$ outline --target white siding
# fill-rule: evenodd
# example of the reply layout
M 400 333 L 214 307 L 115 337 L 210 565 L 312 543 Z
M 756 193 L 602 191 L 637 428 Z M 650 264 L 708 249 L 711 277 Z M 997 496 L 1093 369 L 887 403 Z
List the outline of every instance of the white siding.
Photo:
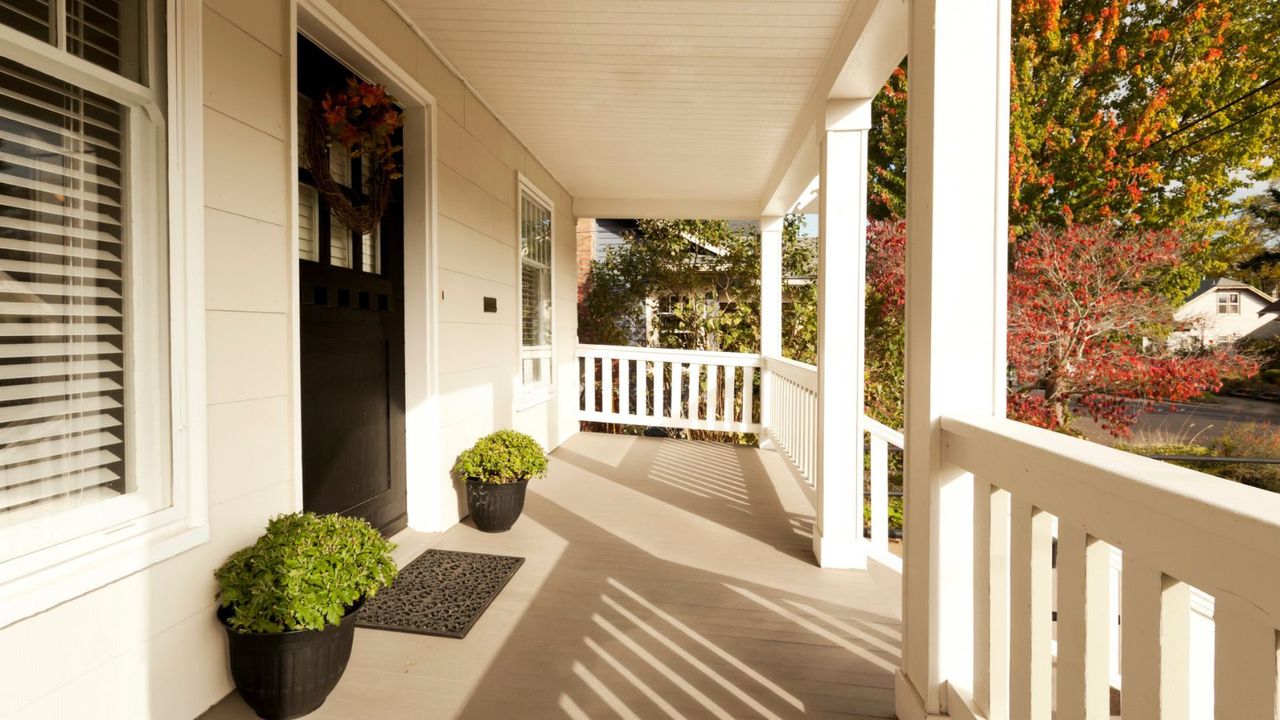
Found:
M 299 501 L 294 496 L 292 317 L 289 190 L 295 179 L 288 144 L 289 0 L 207 0 L 204 16 L 206 291 L 208 334 L 208 430 L 211 542 L 0 631 L 0 667 L 5 668 L 0 718 L 183 718 L 197 715 L 230 691 L 222 632 L 213 617 L 215 589 L 212 572 L 229 553 L 256 537 L 269 516 L 292 510 Z M 447 502 L 464 512 L 446 472 L 457 452 L 480 435 L 501 427 L 518 427 L 554 447 L 574 432 L 576 322 L 572 199 L 391 10 L 376 0 L 347 0 L 344 10 L 354 24 L 435 95 L 440 105 L 437 148 L 440 317 L 442 467 L 435 481 Z M 516 413 L 512 402 L 518 380 L 515 281 L 517 171 L 522 172 L 555 201 L 557 396 L 548 404 Z M 484 295 L 498 298 L 498 314 L 480 313 Z
M 1214 288 L 1185 303 L 1174 315 L 1177 320 L 1192 324 L 1193 330 L 1174 334 L 1175 339 L 1186 339 L 1197 340 L 1209 345 L 1253 335 L 1257 337 L 1267 337 L 1277 334 L 1280 323 L 1274 314 L 1258 315 L 1269 302 L 1250 290 L 1240 288 Z M 1222 293 L 1240 293 L 1240 313 L 1235 315 L 1218 314 L 1218 296 Z

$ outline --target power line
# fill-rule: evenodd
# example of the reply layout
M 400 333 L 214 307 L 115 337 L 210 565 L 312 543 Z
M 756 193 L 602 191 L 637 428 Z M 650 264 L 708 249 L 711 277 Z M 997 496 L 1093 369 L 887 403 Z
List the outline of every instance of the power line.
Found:
M 1147 146 L 1129 154 L 1129 158 L 1142 153 L 1172 138 L 1188 131 L 1207 120 L 1214 117 L 1232 107 L 1280 82 L 1279 76 L 1242 95 L 1222 106 L 1193 120 L 1189 123 L 1168 134 L 1163 136 Z
M 1212 132 L 1197 138 L 1171 151 L 1171 154 L 1177 154 L 1204 141 L 1252 119 L 1270 110 L 1280 106 L 1280 100 L 1277 101 L 1228 124 Z

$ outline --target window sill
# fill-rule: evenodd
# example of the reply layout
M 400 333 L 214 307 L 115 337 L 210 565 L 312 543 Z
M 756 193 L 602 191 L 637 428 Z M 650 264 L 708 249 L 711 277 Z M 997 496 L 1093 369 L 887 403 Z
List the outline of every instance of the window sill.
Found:
M 209 525 L 190 525 L 185 520 L 172 522 L 15 579 L 0 587 L 0 629 L 91 592 L 205 543 L 209 540 Z
M 555 397 L 554 389 L 548 388 L 547 389 L 539 390 L 520 395 L 515 405 L 514 412 L 522 412 L 543 404 L 547 403 Z

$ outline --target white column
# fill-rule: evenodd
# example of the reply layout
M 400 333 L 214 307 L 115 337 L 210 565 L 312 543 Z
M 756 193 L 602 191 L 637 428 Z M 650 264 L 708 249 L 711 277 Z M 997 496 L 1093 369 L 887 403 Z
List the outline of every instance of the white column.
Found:
M 866 547 L 863 538 L 863 474 L 862 429 L 864 360 L 863 355 L 863 325 L 865 298 L 865 271 L 867 134 L 871 119 L 871 99 L 828 100 L 825 129 L 820 139 L 820 216 L 818 286 L 818 417 L 817 504 L 813 543 L 815 555 L 821 567 L 846 568 L 866 567 Z
M 761 218 L 760 330 L 761 334 L 761 354 L 769 356 L 780 356 L 782 345 L 782 236 L 784 219 L 779 216 L 767 216 Z
M 773 392 L 773 379 L 767 365 L 767 357 L 780 357 L 782 353 L 782 240 L 783 218 L 779 216 L 765 216 L 760 219 L 761 236 L 760 319 L 760 353 L 765 360 L 761 372 L 761 422 L 767 432 L 760 440 L 761 447 L 770 447 L 767 433 L 772 424 L 771 407 Z
M 903 717 L 944 712 L 944 685 L 964 697 L 975 688 L 973 477 L 945 463 L 938 422 L 944 414 L 1004 415 L 1005 373 L 1009 44 L 1009 0 L 911 0 L 909 27 L 910 91 L 908 100 L 906 474 L 903 624 L 903 667 L 897 682 L 898 714 Z

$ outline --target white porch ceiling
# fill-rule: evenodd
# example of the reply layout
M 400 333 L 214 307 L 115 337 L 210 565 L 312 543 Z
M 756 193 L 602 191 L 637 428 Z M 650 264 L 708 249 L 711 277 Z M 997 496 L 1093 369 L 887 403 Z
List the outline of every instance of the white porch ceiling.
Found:
M 626 211 L 638 216 L 714 207 L 712 214 L 735 214 L 745 207 L 755 214 L 780 180 L 778 170 L 808 107 L 823 81 L 825 67 L 844 68 L 852 46 L 847 29 L 856 6 L 884 4 L 883 0 L 476 0 L 395 0 L 405 14 L 512 130 L 587 209 Z

